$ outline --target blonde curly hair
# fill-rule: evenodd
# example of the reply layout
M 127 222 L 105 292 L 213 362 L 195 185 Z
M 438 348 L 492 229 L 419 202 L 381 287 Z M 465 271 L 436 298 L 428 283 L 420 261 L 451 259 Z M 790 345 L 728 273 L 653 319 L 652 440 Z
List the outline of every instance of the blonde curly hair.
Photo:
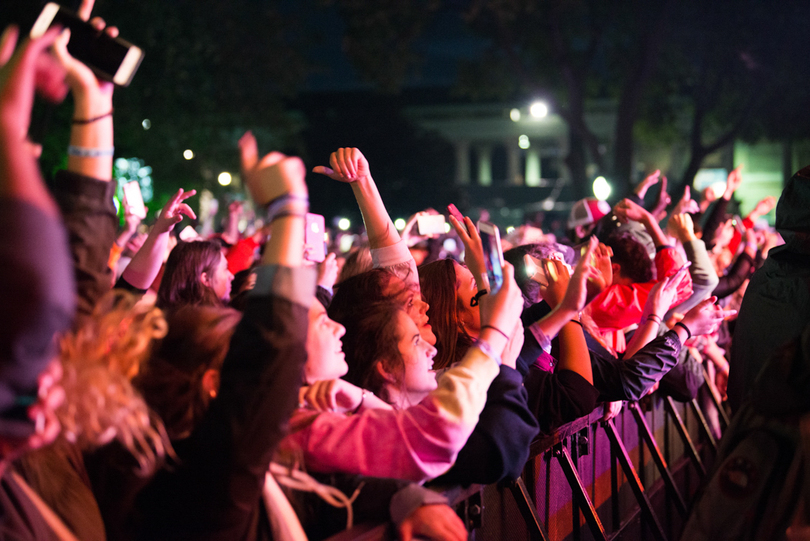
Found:
M 132 385 L 132 381 L 148 358 L 154 341 L 163 338 L 167 332 L 167 323 L 160 308 L 138 306 L 138 298 L 125 291 L 111 290 L 99 301 L 89 319 L 77 330 L 62 337 L 60 341 L 60 355 L 64 371 L 62 382 L 66 397 L 63 404 L 56 412 L 63 428 L 62 435 L 83 450 L 96 448 L 117 439 L 139 463 L 141 473 L 145 475 L 153 472 L 166 455 L 175 456 L 161 419 L 151 411 L 141 395 Z

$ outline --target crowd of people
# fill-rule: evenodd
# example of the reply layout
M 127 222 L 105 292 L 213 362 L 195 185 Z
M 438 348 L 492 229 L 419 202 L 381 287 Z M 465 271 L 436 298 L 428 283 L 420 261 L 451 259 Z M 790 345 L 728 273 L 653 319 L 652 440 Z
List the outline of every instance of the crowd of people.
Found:
M 605 420 L 618 414 L 623 404 L 657 392 L 682 401 L 728 397 L 732 410 L 743 407 L 759 369 L 779 346 L 799 336 L 807 324 L 807 172 L 796 174 L 776 210 L 780 234 L 761 220 L 777 204 L 773 196 L 762 200 L 744 220 L 727 214 L 742 174 L 732 170 L 721 198 L 706 190 L 696 202 L 688 190 L 672 204 L 664 189 L 651 210 L 644 207 L 647 190 L 662 180 L 658 170 L 613 207 L 590 197 L 574 204 L 565 239 L 526 224 L 504 238 L 503 285 L 489 283 L 481 237 L 472 219 L 448 217 L 453 229 L 448 235 L 419 236 L 410 221 L 401 234 L 388 214 L 362 151 L 341 147 L 312 172 L 348 184 L 362 213 L 365 233 L 346 251 L 334 244 L 322 263 L 310 262 L 304 247 L 308 206 L 307 169 L 300 159 L 275 152 L 262 156 L 250 131 L 239 140 L 243 179 L 256 210 L 253 223 L 240 231 L 240 205 L 231 205 L 222 231 L 181 240 L 177 224 L 196 217 L 192 191 L 179 190 L 148 225 L 129 215 L 121 229 L 113 201 L 113 87 L 68 54 L 65 35 L 52 28 L 42 38 L 20 40 L 13 26 L 0 39 L 0 258 L 5 273 L 0 346 L 0 537 L 13 539 L 323 539 L 361 523 L 388 523 L 399 538 L 466 539 L 469 532 L 442 492 L 451 487 L 504 482 L 521 475 L 533 440 L 601 407 Z M 26 138 L 35 91 L 54 102 L 71 92 L 75 106 L 67 164 L 48 189 L 37 164 L 38 148 Z M 80 13 L 87 20 L 93 2 L 84 0 Z M 116 32 L 94 18 L 98 31 Z M 455 238 L 458 251 L 442 241 Z

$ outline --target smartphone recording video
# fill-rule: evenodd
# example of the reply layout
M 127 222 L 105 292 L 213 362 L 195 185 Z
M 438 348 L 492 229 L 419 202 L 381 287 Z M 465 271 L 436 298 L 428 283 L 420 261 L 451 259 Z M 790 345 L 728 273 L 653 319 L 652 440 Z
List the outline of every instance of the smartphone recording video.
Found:
M 142 196 L 141 190 L 138 181 L 133 181 L 127 183 L 122 186 L 124 204 L 126 212 L 138 217 L 143 220 L 146 216 L 147 212 Z
M 418 235 L 441 235 L 446 233 L 445 225 L 446 221 L 444 215 L 438 214 L 440 215 L 433 215 L 421 216 L 417 218 Z
M 104 32 L 99 32 L 89 23 L 81 19 L 72 11 L 51 2 L 46 4 L 33 26 L 30 34 L 31 38 L 37 38 L 43 35 L 51 26 L 58 25 L 70 30 L 70 37 L 67 48 L 72 56 L 86 65 L 101 79 L 123 86 L 129 85 L 143 58 L 143 51 L 138 47 L 120 38 L 112 38 Z
M 305 241 L 304 256 L 306 260 L 319 263 L 325 260 L 326 256 L 326 241 L 325 220 L 324 216 L 307 212 L 306 219 Z
M 487 222 L 479 221 L 477 225 L 483 248 L 484 254 L 484 260 L 491 293 L 497 292 L 503 284 L 503 268 L 504 262 L 498 226 Z

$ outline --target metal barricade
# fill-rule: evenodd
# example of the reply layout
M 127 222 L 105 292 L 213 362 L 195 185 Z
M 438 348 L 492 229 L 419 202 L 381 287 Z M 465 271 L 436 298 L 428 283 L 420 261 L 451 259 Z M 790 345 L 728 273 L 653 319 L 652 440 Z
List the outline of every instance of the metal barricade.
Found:
M 703 478 L 716 449 L 715 437 L 698 402 L 678 403 L 669 398 L 651 397 L 640 403 L 628 403 L 616 419 L 601 423 L 601 408 L 590 415 L 562 427 L 553 434 L 537 440 L 532 445 L 530 458 L 520 479 L 506 486 L 482 487 L 480 526 L 472 529 L 471 538 L 477 541 L 502 540 L 576 541 L 595 540 L 648 539 L 661 541 L 678 539 L 686 517 L 689 503 Z

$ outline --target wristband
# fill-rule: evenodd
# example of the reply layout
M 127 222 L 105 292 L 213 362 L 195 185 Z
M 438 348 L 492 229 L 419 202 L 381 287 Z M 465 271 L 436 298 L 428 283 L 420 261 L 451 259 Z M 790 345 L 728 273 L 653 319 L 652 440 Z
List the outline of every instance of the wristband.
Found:
M 99 157 L 110 157 L 114 155 L 114 147 L 104 148 L 92 148 L 69 145 L 67 152 L 71 156 L 94 158 Z
M 570 322 L 568 323 L 574 323 L 578 325 L 584 329 L 584 327 L 581 321 L 580 320 L 572 319 L 568 321 Z
M 502 366 L 502 360 L 500 356 L 496 354 L 492 349 L 491 345 L 487 342 L 479 338 L 474 342 L 473 347 L 476 347 L 482 351 L 485 355 L 489 357 L 496 362 L 498 366 Z
M 508 340 L 511 338 L 505 333 L 496 327 L 495 327 L 491 325 L 485 325 L 481 327 L 482 330 L 488 328 L 493 330 L 499 333 L 503 336 Z
M 113 115 L 113 110 L 110 110 L 109 112 L 98 116 L 87 119 L 73 119 L 71 123 L 78 125 L 83 125 L 90 124 L 107 117 Z
M 656 314 L 649 314 L 646 319 L 647 321 L 651 320 L 660 325 L 662 322 L 662 318 Z
M 673 326 L 679 326 L 681 327 L 686 331 L 687 335 L 687 340 L 688 340 L 692 337 L 692 333 L 686 325 L 679 321 Z
M 305 216 L 308 211 L 308 197 L 304 196 L 299 196 L 291 194 L 285 194 L 273 200 L 265 206 L 267 223 L 272 222 L 275 218 L 292 215 L 301 216 Z

